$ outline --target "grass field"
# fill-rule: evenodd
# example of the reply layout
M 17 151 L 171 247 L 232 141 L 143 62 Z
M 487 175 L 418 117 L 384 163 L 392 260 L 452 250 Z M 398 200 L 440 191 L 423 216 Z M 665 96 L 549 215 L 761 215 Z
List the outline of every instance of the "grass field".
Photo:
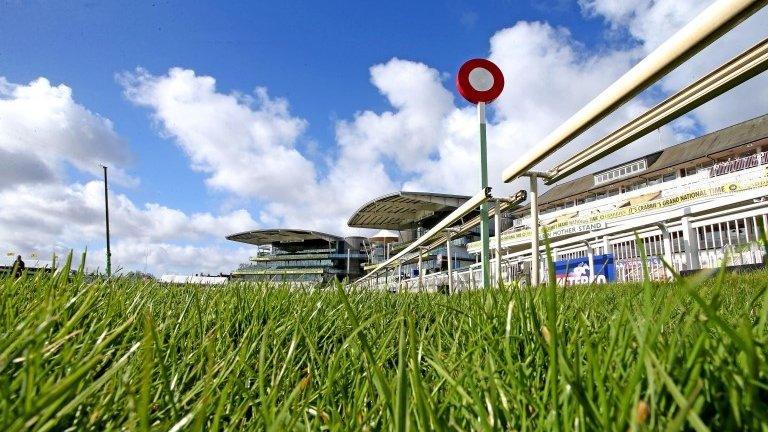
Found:
M 0 430 L 321 430 L 453 429 L 458 430 L 768 430 L 768 364 L 765 357 L 768 332 L 768 271 L 742 275 L 722 274 L 708 280 L 687 279 L 676 283 L 525 290 L 506 288 L 453 295 L 368 292 L 344 292 L 337 287 L 302 291 L 243 284 L 216 288 L 172 287 L 127 280 L 89 281 L 46 276 L 0 279 Z

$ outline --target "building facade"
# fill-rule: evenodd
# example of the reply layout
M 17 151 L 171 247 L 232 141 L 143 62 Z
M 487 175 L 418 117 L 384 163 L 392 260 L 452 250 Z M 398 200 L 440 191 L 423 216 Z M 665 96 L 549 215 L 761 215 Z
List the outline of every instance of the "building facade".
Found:
M 434 226 L 446 216 L 468 200 L 469 196 L 434 193 L 401 191 L 375 198 L 362 206 L 349 218 L 348 227 L 389 230 L 398 236 L 394 242 L 378 242 L 375 236 L 368 239 L 366 250 L 368 260 L 364 269 L 369 271 L 404 249 Z M 479 239 L 479 227 L 468 232 L 454 235 L 450 241 L 451 250 L 449 255 L 447 243 L 427 251 L 415 252 L 405 257 L 390 274 L 381 274 L 379 278 L 383 280 L 399 281 L 410 278 L 418 277 L 419 269 L 419 260 L 421 257 L 421 270 L 426 275 L 447 271 L 449 256 L 451 261 L 451 267 L 455 269 L 464 269 L 477 262 L 477 257 L 467 252 L 467 244 Z

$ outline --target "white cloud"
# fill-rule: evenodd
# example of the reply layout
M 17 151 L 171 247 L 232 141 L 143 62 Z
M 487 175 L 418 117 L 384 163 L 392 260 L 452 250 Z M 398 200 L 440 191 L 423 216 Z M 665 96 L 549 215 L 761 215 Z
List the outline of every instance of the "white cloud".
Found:
M 101 171 L 100 164 L 124 166 L 130 163 L 131 156 L 127 146 L 114 131 L 111 121 L 91 112 L 73 100 L 71 89 L 64 85 L 53 86 L 46 78 L 39 78 L 26 85 L 9 83 L 5 77 L 0 77 L 0 153 L 3 157 L 2 170 L 0 188 L 20 183 L 30 183 L 48 182 L 64 178 L 64 165 L 68 164 L 86 173 L 97 174 Z M 112 171 L 114 180 L 123 184 L 135 184 L 136 180 L 126 175 L 124 170 L 114 167 Z
M 200 271 L 216 272 L 230 270 L 240 262 L 244 248 L 234 248 L 224 239 L 225 235 L 254 228 L 258 225 L 244 209 L 217 216 L 207 213 L 188 214 L 152 202 L 138 208 L 126 195 L 110 192 L 110 222 L 114 243 L 113 260 L 116 268 L 143 269 L 145 254 L 156 254 L 148 269 L 155 271 L 196 268 Z M 34 251 L 41 257 L 47 257 L 52 249 L 61 252 L 69 248 L 83 250 L 88 246 L 101 248 L 104 233 L 103 182 L 93 181 L 84 184 L 64 184 L 56 183 L 32 186 L 22 185 L 0 191 L 0 201 L 4 203 L 0 210 L 0 243 L 10 251 L 21 253 L 28 257 Z M 93 267 L 104 266 L 99 264 L 103 253 L 92 253 L 88 264 Z M 223 263 L 228 265 L 213 268 L 212 263 Z M 137 250 L 144 254 L 138 259 Z M 192 256 L 196 259 L 183 260 Z M 216 256 L 207 254 L 216 252 Z
M 163 133 L 174 138 L 190 159 L 193 169 L 210 174 L 206 181 L 209 186 L 224 189 L 245 196 L 259 196 L 268 199 L 278 199 L 284 196 L 298 200 L 304 184 L 314 181 L 315 173 L 313 164 L 302 156 L 295 148 L 297 138 L 305 130 L 306 122 L 290 115 L 287 101 L 283 99 L 271 99 L 264 88 L 257 88 L 253 95 L 223 94 L 216 91 L 214 78 L 206 76 L 198 76 L 191 70 L 172 68 L 166 76 L 154 76 L 142 69 L 119 75 L 118 80 L 122 83 L 127 98 L 138 105 L 151 107 Z
M 53 86 L 46 78 L 39 78 L 26 85 L 13 84 L 0 76 L 0 203 L 0 245 L 3 253 L 16 252 L 28 258 L 34 253 L 45 263 L 55 250 L 60 256 L 68 249 L 102 248 L 104 235 L 103 204 L 103 182 L 89 181 L 83 184 L 68 182 L 65 169 L 68 164 L 88 175 L 101 176 L 101 163 L 113 166 L 111 173 L 116 185 L 136 185 L 139 181 L 114 166 L 124 166 L 132 161 L 128 145 L 114 131 L 111 121 L 95 114 L 73 100 L 71 89 L 64 85 Z M 259 226 L 246 210 L 241 209 L 217 216 L 207 212 L 190 214 L 155 203 L 136 206 L 126 195 L 110 191 L 110 209 L 115 268 L 140 269 L 144 267 L 146 257 L 137 258 L 136 250 L 158 254 L 148 262 L 152 271 L 195 268 L 199 271 L 226 271 L 236 266 L 244 256 L 245 248 L 235 248 L 223 239 L 226 234 Z M 90 254 L 89 265 L 102 267 L 103 253 Z

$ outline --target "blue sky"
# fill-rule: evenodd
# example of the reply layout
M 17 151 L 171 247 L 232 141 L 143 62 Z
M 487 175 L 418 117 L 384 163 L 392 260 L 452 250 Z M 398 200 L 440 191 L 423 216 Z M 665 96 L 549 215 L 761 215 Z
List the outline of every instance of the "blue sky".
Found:
M 510 144 L 515 136 L 532 140 L 563 119 L 649 51 L 657 41 L 642 26 L 658 24 L 660 34 L 670 33 L 701 9 L 701 2 L 588 0 L 580 3 L 561 0 L 528 2 L 507 0 L 478 2 L 458 1 L 436 2 L 302 2 L 292 1 L 270 2 L 41 2 L 5 1 L 0 6 L 0 77 L 16 86 L 25 86 L 39 77 L 72 90 L 71 102 L 110 122 L 117 139 L 111 146 L 127 149 L 131 158 L 117 158 L 124 173 L 137 182 L 115 183 L 113 189 L 140 210 L 153 203 L 189 216 L 206 215 L 217 218 L 242 209 L 257 226 L 294 222 L 298 219 L 276 220 L 270 204 L 283 206 L 281 211 L 310 214 L 317 211 L 317 204 L 290 207 L 244 185 L 211 186 L 210 179 L 231 169 L 212 159 L 210 146 L 229 146 L 226 129 L 185 131 L 156 101 L 138 101 L 142 96 L 126 97 L 127 84 L 117 76 L 168 78 L 172 67 L 194 72 L 194 78 L 213 77 L 216 95 L 252 95 L 256 87 L 267 88 L 270 103 L 281 99 L 288 103 L 288 117 L 306 124 L 284 144 L 255 142 L 254 146 L 284 145 L 313 167 L 318 183 L 311 194 L 344 194 L 329 184 L 334 176 L 351 174 L 334 170 L 344 159 L 344 145 L 372 148 L 371 171 L 381 164 L 385 173 L 379 183 L 395 188 L 411 187 L 473 190 L 444 179 L 461 148 L 449 153 L 453 140 L 448 132 L 469 111 L 452 86 L 456 69 L 468 58 L 489 56 L 519 76 L 507 76 L 510 97 L 490 113 L 496 120 L 496 138 Z M 385 113 L 409 115 L 407 106 L 423 103 L 391 90 L 412 73 L 423 75 L 426 99 L 440 99 L 445 91 L 453 95 L 438 110 L 433 133 L 426 127 L 375 144 L 359 134 L 363 127 L 397 128 L 406 123 L 389 122 Z M 181 233 L 147 237 L 136 233 L 147 251 L 159 247 L 198 248 L 206 253 L 231 252 L 233 259 L 216 263 L 222 268 L 246 256 L 247 251 L 221 241 L 221 234 L 207 227 L 191 240 Z M 58 232 L 42 239 L 78 249 L 103 247 L 94 221 L 74 221 L 83 226 L 80 234 Z M 525 63 L 530 59 L 530 71 L 541 84 L 570 73 L 584 82 L 550 86 L 554 94 L 528 94 L 514 86 L 529 79 Z M 665 131 L 668 143 L 716 126 L 711 114 L 704 113 Z M 627 109 L 641 109 L 710 64 L 703 61 L 646 94 Z M 74 163 L 50 162 L 64 171 L 57 183 L 66 188 L 95 181 L 94 173 Z M 412 165 L 380 147 L 395 146 L 407 141 L 434 164 Z M 328 230 L 343 231 L 343 213 L 355 207 L 352 200 L 315 226 Z M 158 271 L 195 269 L 193 262 L 165 262 L 158 256 L 153 267 Z M 43 246 L 0 235 L 10 248 L 31 250 Z M 747 46 L 756 33 L 747 29 L 731 46 Z M 514 155 L 499 146 L 498 164 L 509 163 Z M 517 118 L 515 106 L 542 112 Z M 733 55 L 726 48 L 714 47 L 715 59 Z M 136 254 L 124 253 L 126 267 L 136 266 Z M 376 188 L 349 193 L 357 197 L 376 195 Z M 749 24 L 756 29 L 766 22 L 764 13 Z M 204 170 L 191 161 L 190 151 L 202 158 Z M 359 119 L 363 111 L 372 113 L 369 124 Z M 741 117 L 766 110 L 759 104 Z M 340 138 L 341 126 L 350 125 L 348 136 Z M 137 241 L 125 229 L 124 242 Z M 420 147 L 420 141 L 431 141 L 433 134 L 436 142 Z M 371 68 L 381 64 L 378 79 Z M 404 99 L 403 106 L 392 106 L 398 98 Z M 618 112 L 614 124 L 627 116 Z
M 568 27 L 584 44 L 603 44 L 600 35 L 605 31 L 600 19 L 584 20 L 576 3 L 559 1 L 545 2 L 492 1 L 486 2 L 449 1 L 445 2 L 325 2 L 321 5 L 303 1 L 259 2 L 91 2 L 6 2 L 0 15 L 0 62 L 3 74 L 10 82 L 25 83 L 41 76 L 72 87 L 76 101 L 115 122 L 115 130 L 129 143 L 136 156 L 130 172 L 141 178 L 141 186 L 124 192 L 139 201 L 156 201 L 188 211 L 204 211 L 219 204 L 220 197 L 203 187 L 203 176 L 190 170 L 185 155 L 153 130 L 147 111 L 126 102 L 114 75 L 141 66 L 154 73 L 162 73 L 177 65 L 216 77 L 220 91 L 249 91 L 257 86 L 267 86 L 272 95 L 290 99 L 292 113 L 309 121 L 309 135 L 323 148 L 333 152 L 334 118 L 349 118 L 359 109 L 386 110 L 387 103 L 370 83 L 368 67 L 395 57 L 422 61 L 441 71 L 453 73 L 465 59 L 487 54 L 489 37 L 497 30 L 519 20 L 544 20 Z M 182 191 L 174 185 L 184 184 Z

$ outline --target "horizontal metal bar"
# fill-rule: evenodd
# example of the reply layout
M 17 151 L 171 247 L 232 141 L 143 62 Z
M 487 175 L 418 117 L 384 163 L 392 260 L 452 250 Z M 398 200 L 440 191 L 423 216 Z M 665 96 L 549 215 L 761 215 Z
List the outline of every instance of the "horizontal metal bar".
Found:
M 516 179 L 546 157 L 573 139 L 678 66 L 725 33 L 766 5 L 768 0 L 718 0 L 706 9 L 571 117 L 546 137 L 525 155 L 503 171 L 502 178 L 506 182 Z
M 498 211 L 504 211 L 517 206 L 527 199 L 527 192 L 524 190 L 520 190 L 513 196 L 498 203 Z M 478 215 L 458 227 L 452 229 L 450 235 L 452 239 L 458 238 L 480 224 L 480 216 Z M 425 247 L 425 250 L 431 250 L 445 243 L 445 239 L 439 239 Z M 496 205 L 489 210 L 489 217 L 495 216 L 497 209 Z
M 552 184 L 629 144 L 648 133 L 694 109 L 754 77 L 768 69 L 768 39 L 765 39 L 754 46 L 665 100 L 567 160 L 554 167 L 547 173 L 546 184 Z
M 372 271 L 356 281 L 355 284 L 359 284 L 388 266 L 399 261 L 402 257 L 418 248 L 439 235 L 443 235 L 444 230 L 454 224 L 467 214 L 476 209 L 491 198 L 491 187 L 486 187 L 481 190 L 466 202 L 448 215 L 435 226 L 426 233 L 397 254 L 378 266 Z

